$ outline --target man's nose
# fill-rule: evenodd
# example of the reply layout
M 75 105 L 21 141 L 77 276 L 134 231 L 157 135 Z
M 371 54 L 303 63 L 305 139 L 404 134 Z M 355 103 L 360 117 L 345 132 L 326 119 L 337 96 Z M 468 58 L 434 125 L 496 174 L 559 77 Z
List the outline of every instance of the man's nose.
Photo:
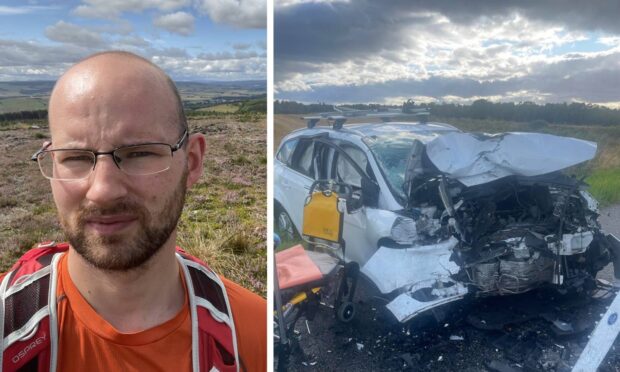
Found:
M 118 168 L 111 156 L 99 156 L 94 169 L 88 179 L 89 187 L 86 198 L 91 201 L 98 204 L 104 204 L 108 202 L 123 198 L 127 193 L 126 181 L 128 176 Z

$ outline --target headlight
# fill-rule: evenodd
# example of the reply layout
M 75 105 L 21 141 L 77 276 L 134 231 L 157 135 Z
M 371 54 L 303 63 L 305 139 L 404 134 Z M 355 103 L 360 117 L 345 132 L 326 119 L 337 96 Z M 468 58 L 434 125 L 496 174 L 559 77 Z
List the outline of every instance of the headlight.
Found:
M 391 231 L 391 238 L 399 244 L 412 244 L 417 237 L 417 232 L 415 222 L 414 220 L 406 217 L 397 217 L 392 226 Z

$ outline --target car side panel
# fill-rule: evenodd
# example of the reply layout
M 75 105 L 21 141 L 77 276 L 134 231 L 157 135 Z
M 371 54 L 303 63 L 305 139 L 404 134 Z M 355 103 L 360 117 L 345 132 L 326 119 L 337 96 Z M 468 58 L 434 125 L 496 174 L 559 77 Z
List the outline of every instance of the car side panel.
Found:
M 313 181 L 311 178 L 280 164 L 279 166 L 274 167 L 274 178 L 278 180 L 274 188 L 274 197 L 282 206 L 290 216 L 293 223 L 298 232 L 302 232 L 303 214 L 303 207 Z

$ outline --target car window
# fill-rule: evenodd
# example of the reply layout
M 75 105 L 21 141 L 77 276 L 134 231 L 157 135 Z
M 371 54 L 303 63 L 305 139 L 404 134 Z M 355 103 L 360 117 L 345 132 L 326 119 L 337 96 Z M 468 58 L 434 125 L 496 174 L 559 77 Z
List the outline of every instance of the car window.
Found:
M 314 168 L 317 175 L 317 179 L 331 179 L 331 166 L 335 150 L 330 146 L 320 142 L 315 142 Z
M 336 172 L 337 180 L 351 185 L 351 186 L 361 188 L 362 182 L 362 175 L 358 172 L 347 158 L 343 156 L 338 156 L 336 160 Z M 355 147 L 349 146 L 340 146 L 353 160 L 362 170 L 366 169 L 368 162 L 367 158 L 363 151 Z
M 412 164 L 414 172 L 421 173 L 421 157 L 423 149 L 421 142 L 414 139 L 403 136 L 386 136 L 376 138 L 369 146 L 376 159 L 379 166 L 392 190 L 402 198 L 406 198 L 404 190 L 405 175 L 412 151 L 414 151 L 414 158 L 415 164 Z
M 311 140 L 302 140 L 296 147 L 291 162 L 291 168 L 295 169 L 295 170 L 312 178 L 314 178 L 314 166 L 313 158 L 314 152 L 315 142 Z
M 297 139 L 292 139 L 283 144 L 280 149 L 276 156 L 276 159 L 288 165 L 290 162 L 291 157 L 297 144 L 299 140 Z

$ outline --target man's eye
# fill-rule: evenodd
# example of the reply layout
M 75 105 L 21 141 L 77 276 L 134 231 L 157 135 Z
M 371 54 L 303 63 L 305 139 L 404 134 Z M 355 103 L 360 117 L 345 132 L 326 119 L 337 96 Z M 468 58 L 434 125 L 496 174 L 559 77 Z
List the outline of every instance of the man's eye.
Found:
M 58 157 L 59 162 L 64 164 L 69 163 L 88 162 L 92 162 L 92 157 L 87 155 L 71 155 L 67 156 L 64 156 Z
M 146 151 L 140 150 L 142 151 L 133 151 L 126 153 L 124 157 L 128 159 L 137 158 L 143 158 L 154 157 L 158 156 L 158 154 L 150 151 Z

